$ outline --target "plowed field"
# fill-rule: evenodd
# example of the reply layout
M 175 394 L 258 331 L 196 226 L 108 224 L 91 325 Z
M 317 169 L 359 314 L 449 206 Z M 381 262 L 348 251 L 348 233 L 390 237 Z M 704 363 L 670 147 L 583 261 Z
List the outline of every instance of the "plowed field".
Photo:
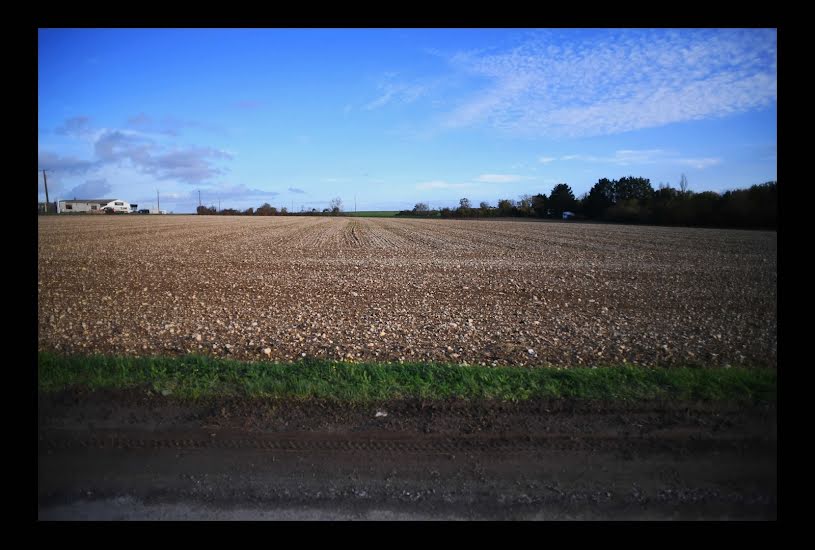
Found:
M 548 222 L 426 220 L 367 218 L 158 216 L 87 216 L 38 218 L 38 347 L 45 351 L 134 355 L 206 354 L 252 360 L 291 360 L 308 357 L 363 361 L 441 361 L 453 363 L 578 366 L 628 361 L 644 364 L 777 365 L 777 236 L 775 232 L 626 226 Z

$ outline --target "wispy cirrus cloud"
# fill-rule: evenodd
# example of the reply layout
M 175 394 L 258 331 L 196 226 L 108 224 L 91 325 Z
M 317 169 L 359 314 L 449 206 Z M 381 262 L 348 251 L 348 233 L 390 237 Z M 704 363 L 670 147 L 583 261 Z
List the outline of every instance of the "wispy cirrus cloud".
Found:
M 649 149 L 647 150 L 619 150 L 609 156 L 602 156 L 578 154 L 566 155 L 559 158 L 563 161 L 576 161 L 598 163 L 612 164 L 621 166 L 654 164 L 658 163 L 684 165 L 701 169 L 720 164 L 723 159 L 716 157 L 697 158 L 681 157 L 678 152 L 659 149 Z
M 306 191 L 302 189 L 294 187 L 289 187 L 288 190 L 290 192 L 298 194 L 306 194 Z
M 777 99 L 777 32 L 773 29 L 698 29 L 664 30 L 620 30 L 586 31 L 563 41 L 560 30 L 540 32 L 512 50 L 496 53 L 460 52 L 449 59 L 452 65 L 471 75 L 488 79 L 489 84 L 447 115 L 443 126 L 453 128 L 484 124 L 509 133 L 556 137 L 576 137 L 612 134 L 684 121 L 726 116 L 769 106 Z
M 399 73 L 393 72 L 388 72 L 383 75 L 384 79 L 377 86 L 381 94 L 378 97 L 364 105 L 362 109 L 370 111 L 383 107 L 389 104 L 408 104 L 413 102 L 425 95 L 436 85 L 431 82 L 400 82 L 394 80 Z M 346 113 L 349 111 L 346 105 Z

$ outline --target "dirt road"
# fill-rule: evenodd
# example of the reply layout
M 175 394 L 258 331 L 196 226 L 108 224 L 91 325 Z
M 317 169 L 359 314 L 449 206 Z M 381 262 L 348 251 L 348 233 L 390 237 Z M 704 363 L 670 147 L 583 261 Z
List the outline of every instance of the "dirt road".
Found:
M 163 398 L 106 394 L 65 394 L 39 397 L 38 516 L 46 519 L 775 519 L 777 499 L 776 417 L 774 407 L 741 408 L 692 404 L 613 405 L 562 402 L 490 403 L 447 402 L 443 403 L 397 402 L 360 405 L 296 402 L 255 402 L 220 400 L 185 404 Z

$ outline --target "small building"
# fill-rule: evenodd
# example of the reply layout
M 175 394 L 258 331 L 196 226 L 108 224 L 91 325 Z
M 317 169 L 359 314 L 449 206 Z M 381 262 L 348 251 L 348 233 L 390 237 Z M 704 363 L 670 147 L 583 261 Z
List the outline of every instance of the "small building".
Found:
M 564 211 L 562 215 L 562 219 L 566 220 L 567 219 L 573 218 L 575 215 L 575 213 L 570 211 Z
M 120 199 L 76 199 L 72 200 L 62 200 L 57 203 L 57 213 L 75 213 L 79 212 L 94 213 L 105 213 L 107 209 L 119 213 L 129 213 L 135 210 L 136 206 Z

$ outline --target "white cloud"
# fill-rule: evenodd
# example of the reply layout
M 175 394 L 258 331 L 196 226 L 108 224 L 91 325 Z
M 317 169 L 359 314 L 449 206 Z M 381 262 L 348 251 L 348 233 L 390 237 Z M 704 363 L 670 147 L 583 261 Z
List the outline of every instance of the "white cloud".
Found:
M 720 158 L 707 158 L 693 159 L 689 158 L 687 159 L 680 159 L 677 161 L 679 164 L 683 164 L 688 165 L 694 168 L 702 169 L 719 164 L 722 162 Z
M 484 174 L 477 177 L 477 181 L 481 182 L 490 183 L 511 183 L 521 181 L 527 178 L 516 175 L 498 174 Z
M 377 109 L 391 103 L 397 103 L 406 104 L 411 103 L 429 91 L 427 87 L 422 85 L 414 85 L 395 83 L 387 83 L 380 86 L 383 92 L 378 98 L 370 102 L 362 108 L 366 110 L 372 110 Z
M 563 31 L 545 31 L 511 50 L 499 53 L 461 52 L 448 59 L 453 65 L 474 76 L 488 79 L 490 83 L 446 116 L 443 126 L 460 127 L 482 123 L 509 133 L 561 137 L 575 137 L 612 134 L 684 121 L 725 116 L 773 105 L 777 96 L 777 32 L 773 29 L 698 29 L 664 30 L 635 29 L 575 32 L 566 40 L 559 36 Z
M 611 164 L 622 166 L 650 164 L 672 164 L 685 165 L 700 169 L 719 164 L 723 161 L 719 158 L 693 158 L 681 157 L 677 152 L 660 149 L 651 149 L 647 150 L 618 150 L 611 156 L 601 156 L 577 154 L 562 156 L 560 160 L 568 161 L 573 160 L 584 162 L 589 162 Z
M 558 159 L 555 158 L 557 157 L 547 157 L 543 156 L 545 157 L 539 157 L 539 162 L 545 164 L 550 163 Z

